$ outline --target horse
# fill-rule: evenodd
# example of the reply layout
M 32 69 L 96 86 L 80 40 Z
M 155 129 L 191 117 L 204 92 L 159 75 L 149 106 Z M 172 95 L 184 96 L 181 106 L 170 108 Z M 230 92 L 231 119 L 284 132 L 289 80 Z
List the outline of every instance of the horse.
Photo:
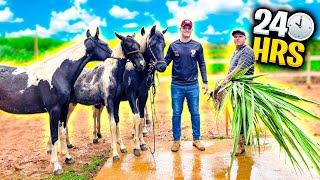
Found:
M 111 56 L 111 49 L 107 43 L 99 39 L 99 29 L 98 27 L 95 36 L 91 35 L 88 29 L 86 33 L 87 37 L 84 42 L 79 42 L 65 49 L 51 57 L 44 60 L 25 67 L 17 67 L 0 65 L 0 109 L 6 112 L 16 114 L 31 114 L 48 112 L 50 117 L 50 124 L 51 144 L 53 147 L 53 151 L 51 155 L 51 162 L 54 167 L 53 171 L 55 175 L 61 174 L 63 171 L 57 157 L 58 143 L 58 129 L 60 133 L 61 145 L 61 151 L 65 158 L 65 164 L 71 164 L 75 162 L 68 152 L 66 144 L 66 116 L 68 112 L 68 107 L 70 100 L 70 96 L 75 82 L 85 65 L 92 60 L 102 61 Z
M 119 160 L 119 156 L 116 150 L 116 141 L 120 146 L 120 151 L 123 153 L 127 153 L 126 147 L 124 145 L 120 136 L 119 128 L 117 125 L 119 121 L 119 114 L 118 116 L 120 100 L 121 101 L 127 100 L 127 92 L 130 88 L 134 88 L 135 92 L 143 94 L 145 99 L 147 98 L 150 85 L 146 85 L 147 81 L 150 83 L 151 74 L 153 74 L 155 69 L 159 71 L 164 71 L 166 67 L 163 54 L 163 50 L 165 46 L 165 43 L 163 35 L 167 30 L 167 28 L 161 32 L 156 30 L 156 26 L 153 26 L 149 34 L 145 36 L 145 28 L 140 29 L 143 36 L 142 40 L 139 42 L 144 59 L 148 61 L 148 68 L 142 71 L 138 71 L 133 69 L 133 64 L 129 62 L 123 68 L 121 72 L 116 76 L 115 83 L 110 85 L 110 89 L 117 89 L 117 93 L 108 95 L 114 97 L 110 98 L 114 101 L 108 104 L 107 109 L 109 116 L 111 134 L 113 135 L 116 134 L 116 138 L 112 136 L 112 145 L 113 161 Z M 71 113 L 77 103 L 88 105 L 83 98 L 88 97 L 82 90 L 86 86 L 86 77 L 90 75 L 87 74 L 94 74 L 90 71 L 94 70 L 84 70 L 76 82 L 74 86 L 75 91 L 79 91 L 79 92 L 75 92 L 75 102 L 70 105 L 70 109 L 69 114 Z M 93 106 L 94 114 L 93 112 L 94 122 L 94 136 L 93 143 L 98 143 L 98 138 L 101 138 L 100 129 L 100 115 L 105 103 L 98 103 Z M 139 156 L 141 154 L 137 151 L 140 147 L 139 145 L 135 145 L 135 155 Z M 143 140 L 141 148 L 146 151 L 146 145 Z M 136 85 L 141 85 L 145 87 L 142 92 Z M 74 146 L 68 141 L 67 143 L 72 147 Z M 84 96 L 80 96 L 80 92 L 80 90 Z M 135 83 L 134 87 L 131 86 L 134 85 L 129 82 Z M 134 112 L 138 112 L 136 107 Z M 117 129 L 111 129 L 115 127 Z M 96 131 L 98 128 L 98 134 Z M 123 74 L 126 73 L 126 76 Z M 142 117 L 144 116 L 142 113 Z
M 122 85 L 125 89 L 119 97 L 120 98 L 115 99 L 113 110 L 114 108 L 114 113 L 113 115 L 116 127 L 112 126 L 111 133 L 112 139 L 117 139 L 120 146 L 120 151 L 123 152 L 124 145 L 121 144 L 122 142 L 120 135 L 119 128 L 119 107 L 120 101 L 129 101 L 130 106 L 133 114 L 134 114 L 134 134 L 133 138 L 135 143 L 134 154 L 136 156 L 140 156 L 140 150 L 147 151 L 147 146 L 143 138 L 143 128 L 145 128 L 145 108 L 146 102 L 148 98 L 148 92 L 152 83 L 154 74 L 156 70 L 160 72 L 164 72 L 166 68 L 166 64 L 163 53 L 165 46 L 164 35 L 168 28 L 162 31 L 156 30 L 156 26 L 153 26 L 149 34 L 145 34 L 144 28 L 141 29 L 141 35 L 143 36 L 140 42 L 142 52 L 145 60 L 148 65 L 146 69 L 142 71 L 134 71 L 129 64 L 124 71 L 123 78 L 124 80 Z M 98 126 L 102 109 L 100 105 L 94 107 L 94 121 L 98 120 Z M 118 161 L 119 157 L 117 153 L 113 151 L 113 161 Z M 116 144 L 112 145 L 115 149 Z M 116 133 L 116 137 L 114 137 L 115 131 Z M 94 127 L 96 131 L 96 129 L 98 128 Z
M 75 83 L 73 89 L 74 89 L 71 100 L 70 106 L 72 107 L 79 103 L 85 105 L 98 105 L 96 104 L 106 105 L 107 109 L 108 109 L 110 122 L 113 118 L 113 103 L 118 96 L 122 94 L 123 88 L 122 83 L 123 85 L 123 73 L 126 67 L 126 65 L 130 63 L 131 68 L 137 71 L 141 71 L 145 68 L 146 64 L 140 49 L 140 45 L 134 39 L 134 35 L 125 37 L 121 35 L 116 34 L 118 38 L 122 40 L 121 44 L 120 43 L 116 46 L 111 58 L 109 58 L 101 64 L 97 65 L 92 69 L 84 69 Z M 121 45 L 124 42 L 131 42 L 131 49 L 127 48 L 122 48 L 121 50 Z M 127 152 L 121 140 L 120 145 L 121 143 L 121 152 Z M 129 62 L 126 60 L 129 59 Z M 112 126 L 112 123 L 109 124 Z M 117 58 L 113 57 L 116 56 Z

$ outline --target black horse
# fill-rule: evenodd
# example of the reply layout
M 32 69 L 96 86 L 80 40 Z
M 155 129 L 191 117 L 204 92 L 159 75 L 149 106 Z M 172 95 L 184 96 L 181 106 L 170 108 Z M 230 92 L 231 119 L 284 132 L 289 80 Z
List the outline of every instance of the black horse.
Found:
M 119 109 L 120 101 L 129 101 L 130 106 L 132 111 L 134 115 L 134 130 L 135 132 L 133 137 L 135 145 L 134 152 L 135 156 L 140 156 L 140 149 L 144 151 L 147 150 L 147 146 L 143 138 L 143 129 L 145 126 L 145 118 L 144 110 L 148 96 L 148 92 L 152 83 L 154 75 L 155 70 L 160 72 L 164 72 L 166 68 L 166 64 L 163 53 L 165 46 L 165 42 L 164 35 L 168 28 L 167 28 L 161 32 L 161 31 L 156 30 L 156 26 L 153 26 L 149 34 L 145 34 L 144 28 L 141 29 L 141 35 L 143 36 L 140 42 L 142 52 L 148 66 L 145 70 L 141 71 L 135 71 L 129 63 L 127 65 L 123 75 L 123 80 L 120 86 L 124 90 L 115 98 L 113 104 L 112 102 L 113 107 L 107 107 L 107 111 L 109 109 L 113 109 L 113 116 L 115 123 L 113 121 L 113 126 L 111 126 L 111 134 L 113 139 L 117 139 L 121 152 L 126 152 L 125 146 L 123 145 L 119 130 Z M 100 120 L 100 116 L 102 108 L 98 106 L 95 106 L 94 116 L 94 120 Z M 116 161 L 120 159 L 117 152 L 113 149 L 113 160 Z M 115 148 L 116 144 L 114 143 L 112 148 Z M 100 122 L 96 123 L 100 125 Z M 116 137 L 113 136 L 116 134 Z
M 87 39 L 83 42 L 77 43 L 63 50 L 52 57 L 45 60 L 26 67 L 22 67 L 0 66 L 0 109 L 10 113 L 19 114 L 31 114 L 48 112 L 50 116 L 50 128 L 51 140 L 53 147 L 53 151 L 51 155 L 51 161 L 54 166 L 54 174 L 62 174 L 62 168 L 57 158 L 58 142 L 58 127 L 61 134 L 61 151 L 64 156 L 65 154 L 65 162 L 68 164 L 74 163 L 73 158 L 68 154 L 66 143 L 66 121 L 68 110 L 68 106 L 70 102 L 70 95 L 73 88 L 73 85 L 84 67 L 90 60 L 104 60 L 111 55 L 112 52 L 107 43 L 99 39 L 99 29 L 97 28 L 96 34 L 93 38 L 88 29 L 87 34 Z

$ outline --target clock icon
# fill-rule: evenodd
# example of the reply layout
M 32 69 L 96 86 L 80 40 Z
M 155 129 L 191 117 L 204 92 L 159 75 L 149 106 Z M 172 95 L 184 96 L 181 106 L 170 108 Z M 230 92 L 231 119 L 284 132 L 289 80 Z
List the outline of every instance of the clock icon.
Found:
M 308 14 L 299 12 L 299 13 L 292 14 L 288 20 L 288 25 L 287 25 L 289 29 L 288 34 L 291 38 L 298 41 L 302 41 L 307 39 L 313 34 L 314 30 L 314 22 L 313 20 Z

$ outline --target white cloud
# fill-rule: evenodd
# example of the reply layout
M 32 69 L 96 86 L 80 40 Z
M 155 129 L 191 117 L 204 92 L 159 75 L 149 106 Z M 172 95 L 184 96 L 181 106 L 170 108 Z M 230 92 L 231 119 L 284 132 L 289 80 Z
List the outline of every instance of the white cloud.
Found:
M 116 18 L 125 19 L 132 19 L 139 14 L 137 11 L 130 12 L 127 8 L 122 8 L 118 6 L 114 5 L 109 11 L 110 15 Z
M 46 28 L 45 28 L 38 25 L 36 25 L 36 30 L 27 29 L 18 31 L 18 32 L 7 33 L 6 32 L 5 37 L 12 37 L 29 36 L 36 36 L 36 35 L 40 37 L 48 37 L 52 34 L 49 29 L 48 31 Z
M 150 14 L 149 12 L 145 12 L 144 15 L 147 16 Z
M 4 0 L 0 0 L 0 6 L 6 5 L 6 1 Z
M 248 19 L 251 23 L 252 25 L 254 21 L 253 18 L 253 13 L 255 6 L 254 2 L 251 0 L 249 0 L 243 7 L 241 12 L 239 16 L 236 20 L 236 22 L 241 23 L 239 24 L 244 24 L 244 19 Z M 259 0 L 258 3 L 263 6 L 265 6 L 274 11 L 280 9 L 285 9 L 289 11 L 292 11 L 293 9 L 290 5 L 273 3 L 269 0 Z M 277 2 L 283 1 L 283 2 L 287 0 L 280 0 Z
M 215 31 L 214 27 L 211 25 L 210 25 L 206 28 L 208 29 L 204 32 L 199 33 L 205 35 L 217 35 L 226 34 L 230 31 L 226 30 L 225 30 L 221 32 Z
M 179 26 L 179 22 L 175 19 L 170 19 L 168 20 L 167 21 L 167 25 L 170 26 Z
M 208 18 L 207 15 L 210 14 L 216 14 L 220 12 L 233 11 L 238 12 L 241 8 L 243 6 L 243 2 L 240 0 L 233 0 L 215 1 L 213 4 L 212 0 L 197 0 L 199 1 L 192 0 L 189 0 L 185 1 L 187 5 L 183 6 L 179 6 L 179 2 L 177 1 L 168 1 L 166 4 L 170 13 L 174 14 L 174 19 L 182 20 L 187 18 L 192 20 L 195 21 L 200 21 L 204 20 Z
M 85 10 L 80 8 L 80 4 L 87 2 L 87 0 L 74 0 L 74 6 L 61 12 L 57 12 L 53 11 L 51 14 L 50 24 L 48 29 L 44 28 L 37 24 L 35 30 L 28 29 L 17 31 L 19 32 L 6 33 L 6 36 L 32 36 L 36 34 L 42 37 L 49 37 L 54 34 L 62 32 L 81 34 L 87 29 L 93 27 L 95 28 L 99 26 L 106 26 L 107 24 L 105 18 L 102 18 L 93 14 L 92 11 L 88 12 Z
M 316 1 L 312 0 L 306 0 L 305 3 L 310 4 L 310 3 L 314 3 Z M 317 3 L 320 3 L 320 0 L 317 0 Z
M 128 23 L 130 24 L 126 24 L 122 27 L 127 28 L 133 28 L 138 27 L 138 24 L 136 23 Z
M 84 4 L 88 1 L 86 0 L 74 0 L 74 5 L 78 8 L 80 8 L 81 3 L 82 4 Z
M 6 7 L 4 10 L 0 11 L 0 22 L 4 22 L 17 23 L 23 22 L 23 19 L 21 18 L 14 18 L 14 14 L 11 12 L 10 8 Z

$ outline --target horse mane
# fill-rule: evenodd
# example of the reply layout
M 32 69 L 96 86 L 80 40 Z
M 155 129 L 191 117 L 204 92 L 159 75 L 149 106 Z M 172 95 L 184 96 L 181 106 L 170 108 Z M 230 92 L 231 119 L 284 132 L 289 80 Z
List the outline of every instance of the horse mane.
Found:
M 140 50 L 141 50 L 143 54 L 146 50 L 147 41 L 149 36 L 149 32 L 148 34 L 146 34 L 143 36 L 142 37 L 139 42 L 140 46 Z

